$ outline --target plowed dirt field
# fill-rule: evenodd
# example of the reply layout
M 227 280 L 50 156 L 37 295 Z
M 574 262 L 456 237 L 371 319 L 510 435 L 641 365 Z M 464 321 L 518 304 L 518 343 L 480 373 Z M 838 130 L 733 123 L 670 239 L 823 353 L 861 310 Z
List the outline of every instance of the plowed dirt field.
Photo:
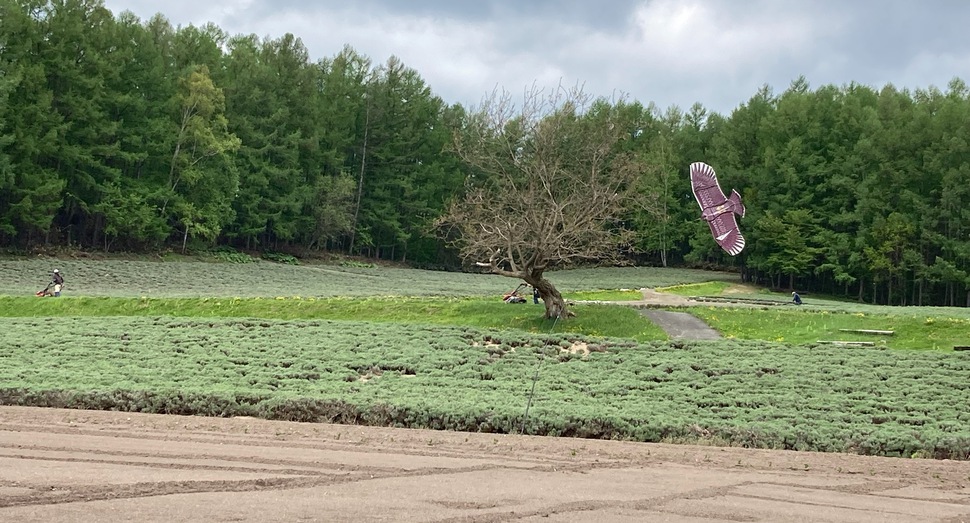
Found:
M 0 406 L 0 521 L 20 522 L 111 521 L 256 521 L 617 522 L 923 522 L 970 523 L 970 462 L 959 462 L 727 448 L 277 422 L 243 418 L 228 419 Z

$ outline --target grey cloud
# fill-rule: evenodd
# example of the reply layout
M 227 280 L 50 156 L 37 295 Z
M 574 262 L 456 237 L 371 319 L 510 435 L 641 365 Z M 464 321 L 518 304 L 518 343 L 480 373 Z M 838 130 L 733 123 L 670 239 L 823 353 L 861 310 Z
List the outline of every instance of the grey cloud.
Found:
M 450 103 L 475 104 L 496 85 L 517 93 L 531 84 L 583 83 L 591 94 L 609 97 L 621 92 L 645 104 L 654 102 L 662 109 L 675 104 L 685 110 L 697 101 L 710 110 L 727 114 L 767 83 L 779 94 L 795 79 L 803 74 L 812 86 L 855 82 L 880 87 L 889 82 L 901 88 L 945 87 L 952 77 L 970 78 L 970 40 L 964 38 L 964 22 L 970 18 L 970 3 L 954 0 L 928 0 L 919 3 L 902 0 L 814 1 L 742 0 L 607 0 L 595 3 L 583 0 L 484 0 L 463 2 L 454 0 L 360 0 L 353 2 L 294 0 L 211 0 L 200 5 L 197 0 L 173 0 L 163 3 L 146 0 L 105 0 L 107 7 L 116 13 L 128 8 L 144 19 L 161 10 L 175 25 L 213 22 L 232 34 L 249 33 L 276 38 L 289 31 L 303 40 L 313 59 L 334 55 L 346 43 L 379 64 L 393 54 L 418 71 L 436 93 Z

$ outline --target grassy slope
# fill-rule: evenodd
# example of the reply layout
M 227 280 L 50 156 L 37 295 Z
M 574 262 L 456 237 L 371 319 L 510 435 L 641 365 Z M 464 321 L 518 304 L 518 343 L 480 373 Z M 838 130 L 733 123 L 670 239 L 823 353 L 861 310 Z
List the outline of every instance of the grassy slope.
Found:
M 337 265 L 282 265 L 263 261 L 249 264 L 210 263 L 199 261 L 65 260 L 34 259 L 28 260 L 0 260 L 0 315 L 107 315 L 148 314 L 194 316 L 239 316 L 281 318 L 303 318 L 312 317 L 377 321 L 420 321 L 491 328 L 509 327 L 541 332 L 548 328 L 541 319 L 541 309 L 527 302 L 509 310 L 497 299 L 516 285 L 517 281 L 493 275 L 441 272 L 381 267 L 345 267 Z M 791 310 L 699 307 L 691 310 L 728 337 L 812 344 L 819 340 L 869 341 L 891 348 L 946 349 L 970 342 L 970 309 L 934 307 L 885 307 L 831 300 L 810 296 L 803 307 Z M 737 282 L 737 275 L 693 270 L 631 267 L 558 271 L 547 275 L 570 300 L 626 300 L 637 294 L 615 289 L 662 288 L 682 295 L 720 295 Z M 589 334 L 646 339 L 664 339 L 664 334 L 647 321 L 627 311 L 579 307 L 580 317 L 556 328 Z M 63 300 L 56 304 L 30 297 L 51 268 L 57 266 L 69 277 L 65 297 L 83 297 L 78 301 Z M 748 294 L 732 292 L 731 296 L 786 302 L 788 294 L 749 290 Z M 842 333 L 839 328 L 897 330 L 895 336 L 883 337 Z M 402 296 L 433 297 L 444 302 L 432 304 L 420 301 L 406 304 Z M 310 301 L 337 297 L 367 299 L 363 301 L 320 303 Z M 118 298 L 122 300 L 90 300 L 92 296 Z M 460 297 L 479 299 L 453 300 Z M 163 298 L 185 298 L 167 301 Z
M 343 367 L 337 376 L 335 397 L 365 405 L 350 418 L 414 426 L 505 431 L 519 422 L 521 403 L 535 367 L 534 360 L 507 359 L 515 347 L 505 340 L 496 347 L 486 340 L 490 331 L 543 347 L 550 341 L 568 349 L 572 335 L 561 330 L 642 340 L 664 337 L 629 308 L 579 304 L 580 319 L 554 326 L 542 321 L 539 305 L 505 305 L 496 298 L 516 282 L 491 276 L 379 268 L 245 264 L 60 261 L 57 266 L 72 276 L 70 296 L 56 300 L 30 297 L 30 280 L 49 269 L 50 261 L 0 261 L 0 274 L 11 297 L 0 297 L 5 344 L 0 347 L 0 403 L 8 402 L 226 415 L 244 413 L 307 420 L 340 419 L 313 401 L 292 406 L 299 398 L 322 397 L 305 389 L 321 379 L 320 369 Z M 900 339 L 911 321 L 922 324 L 920 337 L 950 331 L 948 339 L 967 335 L 966 310 L 882 308 L 813 300 L 798 309 L 693 309 L 729 336 L 770 339 L 781 330 L 786 342 L 741 342 L 632 344 L 618 339 L 588 340 L 606 350 L 584 358 L 563 353 L 557 365 L 543 371 L 534 425 L 536 433 L 683 441 L 711 438 L 718 443 L 757 446 L 957 457 L 965 460 L 970 434 L 962 406 L 970 402 L 969 390 L 960 378 L 970 369 L 967 353 L 873 351 L 790 345 L 799 336 L 816 337 L 811 322 L 826 321 L 826 327 L 885 325 L 887 319 L 899 319 Z M 709 281 L 712 273 L 633 268 L 558 272 L 549 275 L 567 296 L 597 289 L 656 287 Z M 459 349 L 432 340 L 452 339 L 470 325 L 486 329 L 470 334 L 484 343 Z M 506 390 L 485 400 L 474 382 L 448 376 L 472 361 L 483 390 Z M 351 349 L 335 349 L 347 332 L 362 335 Z M 431 361 L 445 361 L 425 368 L 421 378 L 407 372 Z M 318 322 L 323 317 L 341 320 L 328 330 Z M 713 283 L 704 292 L 723 292 L 723 283 Z M 225 316 L 281 320 L 218 320 Z M 381 415 L 365 409 L 385 403 Z M 515 334 L 506 328 L 522 329 L 540 334 Z M 418 299 L 393 298 L 407 293 L 426 297 Z M 940 327 L 939 318 L 961 320 Z M 732 280 L 731 275 L 715 275 L 718 282 Z M 324 298 L 342 293 L 358 298 Z

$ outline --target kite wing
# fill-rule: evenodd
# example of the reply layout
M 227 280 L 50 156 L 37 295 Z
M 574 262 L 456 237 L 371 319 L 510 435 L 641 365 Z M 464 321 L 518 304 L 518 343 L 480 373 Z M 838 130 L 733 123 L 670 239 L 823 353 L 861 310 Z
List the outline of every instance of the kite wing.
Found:
M 730 212 L 719 215 L 713 220 L 708 223 L 716 242 L 727 252 L 733 256 L 739 254 L 745 246 L 745 240 L 740 231 L 734 213 Z
M 744 216 L 745 210 L 738 193 L 732 190 L 731 197 L 726 197 L 718 182 L 713 168 L 702 162 L 695 162 L 690 165 L 690 174 L 692 191 L 702 211 L 702 218 L 708 222 L 715 241 L 727 252 L 732 255 L 737 255 L 742 251 L 745 245 L 745 241 L 739 229 L 735 215 Z
M 695 162 L 690 165 L 690 175 L 692 190 L 695 197 L 702 211 L 713 209 L 724 203 L 727 199 L 720 187 L 714 169 L 710 166 L 701 162 Z

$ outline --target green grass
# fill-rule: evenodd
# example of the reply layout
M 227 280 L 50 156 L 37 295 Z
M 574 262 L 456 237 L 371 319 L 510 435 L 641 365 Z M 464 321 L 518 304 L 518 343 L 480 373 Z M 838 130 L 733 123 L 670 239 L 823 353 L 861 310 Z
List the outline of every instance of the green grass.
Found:
M 789 308 L 751 308 L 693 307 L 690 311 L 729 338 L 752 340 L 764 340 L 800 344 L 813 344 L 819 341 L 869 341 L 880 347 L 898 349 L 952 350 L 954 346 L 967 344 L 970 340 L 970 318 L 949 316 L 946 311 L 937 310 L 936 316 L 913 316 L 898 314 L 889 314 L 802 309 L 793 306 Z M 878 335 L 844 332 L 839 329 L 895 331 L 893 335 Z M 879 309 L 869 306 L 870 311 Z
M 429 271 L 358 264 L 283 264 L 260 261 L 242 264 L 195 261 L 0 259 L 0 315 L 51 316 L 169 315 L 199 317 L 262 317 L 284 319 L 326 318 L 464 325 L 486 328 L 518 328 L 538 333 L 548 328 L 540 305 L 502 303 L 499 297 L 519 284 L 516 280 L 493 275 Z M 970 341 L 970 308 L 936 307 L 885 307 L 807 295 L 803 306 L 796 309 L 700 308 L 698 314 L 729 338 L 779 340 L 792 343 L 814 343 L 819 340 L 873 341 L 884 347 L 947 350 Z M 625 267 L 556 271 L 546 274 L 568 301 L 580 302 L 573 308 L 579 317 L 560 323 L 557 328 L 596 335 L 626 337 L 642 341 L 665 338 L 659 328 L 628 309 L 596 308 L 582 302 L 637 300 L 640 287 L 652 287 L 676 294 L 717 296 L 737 281 L 737 275 L 693 270 Z M 69 276 L 65 297 L 55 300 L 31 296 L 54 266 Z M 839 332 L 839 328 L 897 330 L 894 337 L 880 338 Z M 788 293 L 763 290 L 730 295 L 788 302 Z
M 262 318 L 283 319 L 325 319 L 465 326 L 494 329 L 519 329 L 530 332 L 571 332 L 594 336 L 626 338 L 642 341 L 667 339 L 665 333 L 632 307 L 579 303 L 572 307 L 578 316 L 559 322 L 544 320 L 544 306 L 530 303 L 507 304 L 496 298 L 371 297 L 341 298 L 288 297 L 260 298 L 152 298 L 64 297 L 57 299 L 0 296 L 0 316 L 33 317 L 149 316 Z M 936 308 L 912 308 L 912 314 L 908 309 L 855 305 L 846 309 L 867 312 L 846 312 L 830 306 L 777 307 L 691 307 L 691 311 L 728 338 L 815 345 L 818 341 L 872 341 L 878 348 L 948 350 L 970 341 L 970 317 L 967 310 Z M 568 295 L 604 300 L 617 300 L 631 295 L 629 290 L 579 293 Z M 839 329 L 893 330 L 894 336 L 880 336 L 843 332 Z
M 717 296 L 722 294 L 724 290 L 730 287 L 730 283 L 723 281 L 706 282 L 683 284 L 672 286 L 657 288 L 657 291 L 686 296 Z
M 626 338 L 642 341 L 667 339 L 665 333 L 633 308 L 594 304 L 577 304 L 572 307 L 577 316 L 566 321 L 544 320 L 544 306 L 530 303 L 508 304 L 499 299 L 375 297 L 365 298 L 313 298 L 291 297 L 263 298 L 147 298 L 65 297 L 54 299 L 0 297 L 0 316 L 17 317 L 58 317 L 163 316 L 201 318 L 265 318 L 286 320 L 309 319 L 351 320 L 390 323 L 450 325 L 495 329 L 519 329 L 530 332 L 573 332 L 587 335 Z
M 622 289 L 618 290 L 579 291 L 564 293 L 563 297 L 568 301 L 634 301 L 642 299 L 643 295 L 639 290 L 627 290 Z

